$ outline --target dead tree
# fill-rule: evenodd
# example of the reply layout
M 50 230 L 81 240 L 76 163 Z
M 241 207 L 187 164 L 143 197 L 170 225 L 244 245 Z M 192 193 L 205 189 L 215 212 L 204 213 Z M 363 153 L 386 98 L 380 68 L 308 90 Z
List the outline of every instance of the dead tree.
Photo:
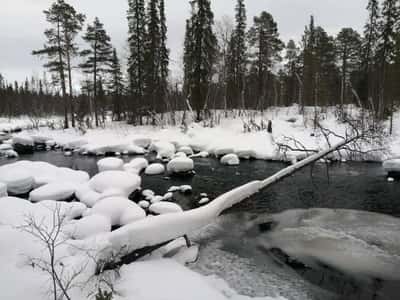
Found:
M 27 233 L 41 243 L 46 254 L 45 258 L 28 257 L 29 265 L 42 271 L 49 275 L 51 284 L 51 290 L 54 300 L 66 299 L 71 300 L 69 292 L 72 288 L 77 287 L 77 277 L 83 272 L 87 265 L 88 264 L 83 264 L 76 269 L 72 270 L 67 268 L 63 263 L 62 258 L 58 255 L 57 251 L 60 247 L 65 246 L 67 242 L 70 238 L 62 232 L 67 220 L 67 215 L 62 211 L 60 203 L 51 209 L 50 219 L 48 220 L 44 217 L 39 220 L 33 214 L 26 217 L 24 224 L 17 228 Z

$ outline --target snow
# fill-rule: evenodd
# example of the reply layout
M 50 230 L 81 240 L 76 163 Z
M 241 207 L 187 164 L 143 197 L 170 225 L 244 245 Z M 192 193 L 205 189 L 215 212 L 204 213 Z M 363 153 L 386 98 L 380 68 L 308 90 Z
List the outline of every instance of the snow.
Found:
M 124 163 L 123 160 L 117 158 L 111 157 L 107 157 L 109 158 L 105 158 L 98 161 L 97 164 L 99 171 L 99 172 L 115 170 L 122 170 L 123 168 Z
M 13 168 L 9 167 L 5 168 L 7 165 L 4 167 L 0 167 L 0 181 L 7 186 L 8 193 L 16 195 L 26 194 L 33 188 L 34 184 L 34 179 L 29 172 L 21 168 Z
M 110 197 L 102 200 L 96 203 L 90 211 L 90 215 L 101 215 L 107 217 L 111 221 L 111 225 L 125 225 L 145 218 L 146 216 L 145 211 L 136 204 L 127 198 L 121 197 Z
M 150 146 L 149 150 L 157 153 L 157 158 L 163 159 L 164 158 L 170 159 L 171 158 L 174 156 L 176 150 L 174 144 L 169 142 L 163 141 L 154 141 Z
M 164 214 L 176 213 L 183 212 L 183 210 L 178 204 L 170 202 L 156 202 L 149 207 L 149 211 L 155 214 L 161 215 Z
M 221 164 L 225 165 L 234 166 L 239 165 L 240 163 L 240 161 L 237 155 L 235 154 L 228 154 L 224 156 L 220 159 Z
M 76 188 L 76 184 L 65 182 L 53 182 L 55 183 L 50 183 L 42 186 L 30 192 L 29 196 L 29 200 L 33 202 L 38 202 L 46 200 L 62 201 L 71 198 L 74 194 Z
M 141 200 L 138 204 L 141 208 L 146 209 L 148 209 L 150 206 L 150 202 L 149 202 L 145 200 Z
M 128 172 L 122 171 L 106 171 L 98 174 L 91 178 L 89 182 L 89 187 L 94 191 L 98 193 L 102 193 L 106 191 L 111 188 L 119 190 L 123 192 L 126 197 L 127 197 L 136 190 L 140 189 L 141 182 L 141 178 L 137 175 Z
M 19 144 L 25 146 L 34 146 L 34 139 L 30 136 L 25 133 L 20 133 L 22 134 L 15 135 L 12 140 L 13 144 L 14 145 Z
M 383 163 L 383 167 L 385 171 L 389 173 L 390 172 L 400 172 L 400 158 L 395 158 L 397 159 L 392 159 L 384 161 Z
M 183 173 L 191 171 L 194 169 L 194 164 L 193 160 L 187 157 L 177 157 L 173 159 L 167 164 L 167 171 L 170 173 Z
M 205 197 L 203 198 L 201 198 L 198 203 L 200 204 L 198 205 L 203 205 L 209 203 L 210 201 L 210 199 Z
M 188 156 L 193 155 L 193 151 L 191 147 L 189 146 L 183 146 L 179 148 L 178 151 L 178 152 L 182 152 L 186 154 Z
M 196 154 L 191 155 L 190 157 L 193 158 L 198 158 L 196 157 L 203 158 L 207 158 L 209 155 L 209 153 L 205 151 L 201 151 L 203 152 L 200 152 Z
M 192 191 L 192 187 L 189 185 L 183 185 L 179 187 L 179 191 L 182 193 L 191 193 Z
M 157 163 L 155 163 L 150 165 L 146 168 L 145 173 L 147 175 L 156 175 L 163 174 L 165 172 L 165 168 L 163 164 Z
M 144 148 L 148 148 L 150 145 L 152 141 L 151 138 L 143 136 L 137 136 L 133 139 L 133 143 L 138 146 Z
M 136 158 L 132 159 L 129 163 L 125 164 L 123 167 L 124 170 L 135 174 L 140 174 L 143 170 L 147 168 L 149 164 L 146 158 L 140 157 L 141 158 Z
M 66 229 L 67 233 L 74 239 L 81 240 L 103 233 L 110 232 L 111 230 L 111 222 L 110 218 L 102 215 L 93 214 L 95 215 L 90 215 L 86 216 L 79 220 L 70 224 Z

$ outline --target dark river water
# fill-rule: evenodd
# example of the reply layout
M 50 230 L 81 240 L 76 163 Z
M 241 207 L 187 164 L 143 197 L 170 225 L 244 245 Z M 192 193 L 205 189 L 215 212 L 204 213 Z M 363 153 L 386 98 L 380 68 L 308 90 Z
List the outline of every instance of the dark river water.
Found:
M 290 209 L 303 208 L 335 208 L 371 211 L 400 217 L 400 182 L 387 183 L 386 175 L 380 164 L 370 163 L 343 163 L 330 165 L 328 177 L 325 164 L 317 164 L 312 168 L 307 168 L 249 199 L 229 210 L 221 219 L 193 237 L 201 246 L 200 257 L 194 269 L 204 274 L 216 274 L 223 278 L 233 287 L 240 292 L 252 296 L 271 296 L 279 294 L 290 299 L 399 299 L 400 287 L 399 283 L 385 283 L 377 281 L 365 283 L 360 283 L 333 270 L 311 270 L 302 266 L 283 263 L 273 255 L 259 250 L 251 238 L 245 238 L 241 224 L 254 216 L 277 213 Z M 201 193 L 206 193 L 212 199 L 233 188 L 253 180 L 264 179 L 285 167 L 283 163 L 260 161 L 242 161 L 239 167 L 222 167 L 216 159 L 207 159 L 195 158 L 196 175 L 191 177 L 169 177 L 165 175 L 153 176 L 142 176 L 142 189 L 152 189 L 156 194 L 164 195 L 171 186 L 188 184 L 192 186 L 194 192 L 190 195 L 175 194 L 175 199 L 184 209 L 196 208 Z M 52 151 L 20 156 L 21 160 L 45 161 L 58 166 L 87 171 L 92 176 L 98 172 L 96 164 L 98 158 L 75 155 L 71 157 L 65 157 L 62 152 Z M 0 164 L 10 163 L 14 160 L 1 160 Z M 124 160 L 130 161 L 133 157 L 125 157 Z

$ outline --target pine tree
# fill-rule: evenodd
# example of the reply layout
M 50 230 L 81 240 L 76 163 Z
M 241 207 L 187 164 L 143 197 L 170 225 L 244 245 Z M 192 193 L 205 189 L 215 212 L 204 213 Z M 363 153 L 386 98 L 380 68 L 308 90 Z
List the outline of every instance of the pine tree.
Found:
M 161 101 L 167 103 L 168 86 L 169 66 L 169 50 L 167 47 L 167 28 L 165 10 L 165 0 L 159 0 L 160 27 L 160 52 L 159 56 L 160 62 L 160 83 L 159 92 L 160 90 L 159 96 Z
M 103 76 L 110 71 L 109 68 L 112 56 L 112 47 L 110 42 L 110 38 L 106 32 L 103 25 L 96 16 L 92 25 L 88 25 L 86 32 L 83 38 L 89 45 L 88 49 L 82 51 L 81 54 L 87 60 L 82 64 L 80 66 L 84 73 L 89 74 L 93 76 L 93 98 L 95 121 L 96 126 L 99 126 L 99 121 L 98 112 L 99 110 L 97 98 L 97 85 L 99 77 Z
M 360 84 L 361 94 L 362 100 L 366 103 L 372 102 L 372 99 L 376 98 L 377 83 L 375 71 L 376 59 L 377 44 L 379 39 L 379 29 L 378 22 L 380 17 L 379 0 L 369 0 L 368 2 L 367 9 L 369 13 L 368 20 L 364 28 L 364 36 L 362 48 L 362 61 L 363 79 Z
M 187 23 L 187 29 L 185 39 L 185 51 L 184 58 L 185 78 L 189 91 L 190 99 L 197 114 L 197 120 L 201 120 L 201 111 L 207 106 L 207 102 L 209 91 L 209 87 L 211 80 L 213 68 L 217 52 L 217 39 L 213 31 L 214 19 L 209 0 L 191 0 L 192 10 L 192 14 L 190 19 Z
M 158 90 L 160 86 L 160 72 L 159 72 L 161 60 L 160 55 L 161 37 L 161 33 L 159 11 L 159 0 L 150 0 L 148 4 L 147 11 L 147 30 L 146 41 L 145 64 L 145 98 L 150 102 L 148 106 L 151 110 L 156 111 L 157 107 L 157 96 L 160 92 Z
M 127 15 L 129 29 L 128 44 L 129 48 L 128 67 L 129 83 L 130 97 L 131 97 L 129 106 L 130 120 L 131 122 L 135 122 L 135 117 L 139 115 L 134 111 L 136 110 L 142 109 L 145 90 L 145 75 L 146 31 L 146 18 L 144 0 L 129 0 L 128 17 Z M 142 122 L 141 113 L 139 117 L 140 122 Z
M 383 119 L 385 107 L 385 90 L 387 71 L 387 65 L 393 60 L 393 56 L 395 48 L 395 43 L 396 35 L 395 33 L 396 25 L 400 17 L 399 10 L 398 0 L 384 0 L 382 7 L 382 16 L 379 25 L 380 36 L 378 45 L 377 46 L 377 53 L 379 64 L 379 99 L 378 116 Z
M 69 126 L 68 119 L 68 103 L 66 87 L 66 77 L 68 76 L 69 83 L 70 105 L 71 114 L 73 123 L 74 123 L 72 96 L 72 74 L 71 58 L 77 53 L 77 48 L 74 42 L 75 37 L 81 29 L 85 18 L 84 14 L 78 14 L 73 7 L 62 0 L 58 0 L 52 4 L 49 10 L 45 10 L 46 21 L 52 26 L 44 31 L 47 41 L 42 50 L 32 51 L 33 55 L 47 56 L 47 62 L 44 66 L 53 74 L 53 82 L 61 85 L 62 96 L 64 100 L 64 125 L 66 129 Z
M 109 89 L 112 97 L 113 109 L 113 115 L 116 116 L 117 121 L 121 121 L 121 116 L 125 109 L 124 104 L 123 106 L 122 99 L 124 90 L 123 79 L 120 62 L 117 53 L 116 49 L 114 49 L 110 68 L 111 80 L 109 85 Z
M 254 55 L 253 65 L 258 75 L 258 90 L 259 96 L 258 105 L 263 111 L 264 107 L 264 103 L 266 96 L 266 84 L 271 70 L 275 63 L 281 60 L 280 52 L 282 51 L 284 45 L 280 39 L 279 36 L 277 24 L 270 13 L 263 11 L 259 17 L 255 17 L 253 26 L 249 29 L 249 44 L 254 50 Z
M 339 33 L 336 38 L 336 47 L 338 58 L 340 62 L 341 68 L 341 94 L 340 92 L 341 106 L 345 105 L 344 104 L 346 95 L 347 87 L 350 77 L 351 72 L 359 69 L 361 56 L 360 58 L 359 52 L 361 47 L 361 37 L 358 32 L 357 32 L 351 28 L 343 28 Z

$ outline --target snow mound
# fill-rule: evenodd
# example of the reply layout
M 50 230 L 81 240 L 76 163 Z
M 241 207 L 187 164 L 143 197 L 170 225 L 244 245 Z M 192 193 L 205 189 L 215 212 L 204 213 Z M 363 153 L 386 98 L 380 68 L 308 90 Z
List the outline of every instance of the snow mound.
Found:
M 146 158 L 140 157 L 142 158 L 136 158 L 132 160 L 128 163 L 123 166 L 123 169 L 126 171 L 136 174 L 140 174 L 143 170 L 147 168 L 149 164 Z
M 235 154 L 228 154 L 224 156 L 223 156 L 220 161 L 223 165 L 235 166 L 240 164 L 240 162 L 239 157 Z
M 153 204 L 149 207 L 149 211 L 155 214 L 161 215 L 164 214 L 176 213 L 183 212 L 183 210 L 178 204 L 169 202 L 158 202 Z
M 111 231 L 111 223 L 110 218 L 102 215 L 97 215 L 95 214 L 93 215 L 86 216 L 79 220 L 69 225 L 66 230 L 73 239 L 81 240 L 103 233 Z
M 151 138 L 146 137 L 142 136 L 138 136 L 133 139 L 133 143 L 138 146 L 144 148 L 148 148 L 150 145 L 152 141 Z
M 75 195 L 78 200 L 83 203 L 89 207 L 93 207 L 101 198 L 102 194 L 95 191 L 90 187 L 88 183 L 87 183 L 80 185 L 75 191 Z
M 29 146 L 34 146 L 34 140 L 32 137 L 25 134 L 20 134 L 13 137 L 12 140 L 13 145 L 20 144 L 18 145 Z
M 141 182 L 141 178 L 137 175 L 123 171 L 106 171 L 98 174 L 93 177 L 89 182 L 89 187 L 94 191 L 98 193 L 102 193 L 112 188 L 122 191 L 127 198 L 131 193 L 132 193 L 140 188 Z
M 203 151 L 201 152 L 200 152 L 196 154 L 191 155 L 190 157 L 193 158 L 207 158 L 209 156 L 209 152 Z
M 106 198 L 96 203 L 90 211 L 90 215 L 101 215 L 106 217 L 110 219 L 112 225 L 118 225 L 123 226 L 145 218 L 146 214 L 144 210 L 136 204 L 127 198 L 121 197 L 109 197 L 111 198 Z
M 29 196 L 29 200 L 33 202 L 38 202 L 42 201 L 47 200 L 61 201 L 69 199 L 73 196 L 77 185 L 70 183 L 62 183 L 50 183 L 42 186 L 30 192 Z
M 109 158 L 105 158 L 98 161 L 97 164 L 100 173 L 101 172 L 115 170 L 122 170 L 123 168 L 124 162 L 120 159 L 112 157 L 107 157 Z
M 205 198 L 200 199 L 198 203 L 199 205 L 203 205 L 209 203 L 210 201 L 210 199 L 205 197 Z
M 390 172 L 400 172 L 400 158 L 396 158 L 398 159 L 393 159 L 387 160 L 383 162 L 383 167 L 385 171 L 389 173 Z
M 170 143 L 171 142 L 160 141 L 156 141 L 151 144 L 149 150 L 157 153 L 157 158 L 163 159 L 164 158 L 170 159 L 171 158 L 174 156 L 176 150 L 174 144 Z
M 193 160 L 187 157 L 177 157 L 173 159 L 167 164 L 167 171 L 170 173 L 183 173 L 192 171 L 194 168 L 194 164 Z
M 165 172 L 165 168 L 163 164 L 157 163 L 155 163 L 150 165 L 146 168 L 145 173 L 147 175 L 156 175 L 163 174 Z
M 193 155 L 193 151 L 191 147 L 189 146 L 183 146 L 179 148 L 178 151 L 178 152 L 182 152 L 186 154 L 188 156 Z
M 141 208 L 146 209 L 148 209 L 150 206 L 150 202 L 146 201 L 147 200 L 143 200 L 138 203 L 138 204 Z
M 13 149 L 13 147 L 9 144 L 0 144 L 0 151 L 14 150 Z
M 224 147 L 220 146 L 222 147 L 216 147 L 214 150 L 214 155 L 218 157 L 223 156 L 227 154 L 233 153 L 234 152 L 234 148 L 230 147 Z
M 19 195 L 25 194 L 29 192 L 33 188 L 34 184 L 34 179 L 32 175 L 27 171 L 21 168 L 9 168 L 11 167 L 6 168 L 2 167 L 0 170 L 0 181 L 7 185 L 7 190 L 10 194 Z

